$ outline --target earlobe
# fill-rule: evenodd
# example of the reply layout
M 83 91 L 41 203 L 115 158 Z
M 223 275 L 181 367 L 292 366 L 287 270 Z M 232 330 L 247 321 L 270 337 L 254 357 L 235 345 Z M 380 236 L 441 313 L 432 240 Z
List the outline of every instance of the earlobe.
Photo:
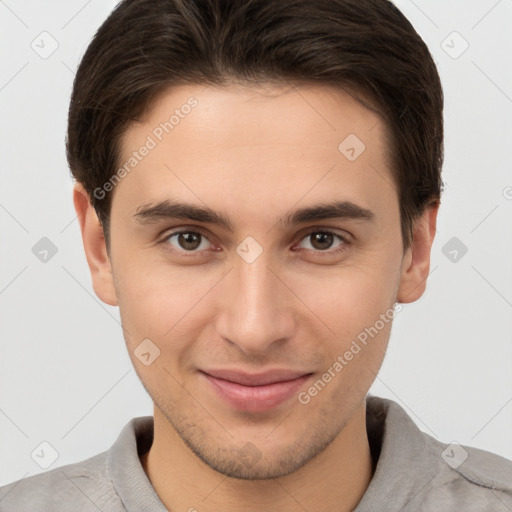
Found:
M 118 304 L 114 283 L 110 258 L 107 251 L 103 228 L 91 203 L 88 194 L 80 183 L 76 183 L 73 190 L 73 200 L 75 209 L 79 220 L 85 254 L 90 271 L 94 290 L 97 296 L 104 302 L 112 306 L 117 306 Z
M 429 273 L 431 250 L 436 231 L 436 223 L 439 206 L 439 202 L 437 202 L 426 208 L 422 215 L 414 221 L 413 232 L 413 239 L 411 245 L 407 250 L 404 257 L 400 283 L 397 295 L 397 302 L 404 303 L 409 303 L 418 300 L 423 294 L 426 288 L 426 284 Z

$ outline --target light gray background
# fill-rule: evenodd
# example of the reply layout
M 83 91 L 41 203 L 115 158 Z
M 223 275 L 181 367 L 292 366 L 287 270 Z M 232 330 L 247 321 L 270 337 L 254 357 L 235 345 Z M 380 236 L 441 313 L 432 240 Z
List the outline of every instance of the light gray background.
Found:
M 86 458 L 109 448 L 126 422 L 134 416 L 152 414 L 151 403 L 133 369 L 124 344 L 117 309 L 101 303 L 93 291 L 71 196 L 72 187 L 64 152 L 66 118 L 74 71 L 91 38 L 116 3 L 111 0 L 68 1 L 0 0 L 0 42 L 3 50 L 0 79 L 0 263 L 0 485 L 44 470 L 30 456 L 45 440 L 59 453 L 49 469 Z M 512 0 L 402 0 L 397 3 L 427 43 L 439 68 L 445 92 L 446 149 L 444 179 L 446 184 L 432 256 L 431 276 L 424 297 L 405 308 L 396 318 L 386 359 L 371 392 L 401 403 L 421 429 L 447 444 L 453 441 L 489 450 L 512 459 L 512 228 L 512 64 Z M 58 249 L 56 255 L 43 264 L 31 250 L 42 237 L 48 237 Z M 453 263 L 442 249 L 455 236 L 469 249 Z M 51 40 L 42 33 L 46 30 L 60 45 L 46 60 L 30 47 L 39 45 L 39 52 L 51 50 Z M 46 463 L 51 462 L 52 450 L 46 447 Z M 458 57 L 466 40 L 470 47 Z

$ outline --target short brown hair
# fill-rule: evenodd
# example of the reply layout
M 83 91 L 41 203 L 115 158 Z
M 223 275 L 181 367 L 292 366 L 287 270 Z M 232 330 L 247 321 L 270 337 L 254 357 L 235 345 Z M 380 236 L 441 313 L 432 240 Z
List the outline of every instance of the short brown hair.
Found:
M 159 93 L 178 84 L 226 84 L 233 80 L 249 84 L 267 81 L 285 83 L 305 82 L 335 87 L 351 94 L 367 107 L 379 113 L 386 124 L 392 171 L 399 198 L 404 251 L 412 242 L 412 222 L 430 204 L 439 202 L 442 189 L 441 171 L 443 159 L 443 93 L 437 69 L 426 45 L 403 14 L 387 0 L 125 0 L 120 2 L 98 30 L 83 57 L 75 78 L 69 112 L 66 146 L 69 165 L 74 178 L 84 186 L 103 226 L 108 248 L 112 192 L 99 199 L 95 193 L 118 170 L 120 138 L 132 123 L 141 119 Z

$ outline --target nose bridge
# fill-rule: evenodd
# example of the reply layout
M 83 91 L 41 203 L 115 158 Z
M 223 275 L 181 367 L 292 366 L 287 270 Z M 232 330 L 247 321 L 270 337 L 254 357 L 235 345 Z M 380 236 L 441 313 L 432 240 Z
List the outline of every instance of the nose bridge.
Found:
M 263 251 L 254 259 L 236 255 L 234 262 L 234 267 L 222 291 L 222 309 L 219 315 L 218 329 L 221 336 L 238 345 L 245 352 L 263 352 L 274 342 L 282 340 L 291 336 L 294 326 L 291 310 L 292 305 L 290 292 L 275 275 L 276 270 L 270 270 L 277 265 L 272 263 L 270 252 Z
M 265 256 L 261 256 L 251 264 L 244 261 L 238 262 L 235 274 L 237 283 L 235 284 L 239 302 L 244 312 L 246 322 L 250 322 L 251 318 L 254 319 L 264 314 L 267 316 L 272 312 L 271 306 L 278 307 L 278 293 L 276 289 L 276 276 L 270 271 L 269 258 Z M 275 301 L 277 304 L 270 304 Z

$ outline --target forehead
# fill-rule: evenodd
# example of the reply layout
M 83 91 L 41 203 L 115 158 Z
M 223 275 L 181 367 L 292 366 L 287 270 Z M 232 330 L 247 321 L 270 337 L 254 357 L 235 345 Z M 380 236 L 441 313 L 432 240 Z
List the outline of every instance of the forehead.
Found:
M 266 199 L 265 209 L 268 214 L 271 207 L 290 208 L 301 199 L 348 199 L 366 206 L 397 199 L 387 160 L 388 148 L 385 139 L 385 125 L 377 114 L 367 109 L 352 97 L 340 90 L 322 86 L 233 85 L 218 87 L 191 84 L 175 87 L 163 93 L 156 99 L 144 120 L 131 126 L 121 140 L 119 167 L 125 167 L 124 177 L 114 188 L 114 202 L 132 210 L 144 203 L 179 196 L 190 201 L 217 205 L 239 207 L 241 202 L 262 209 L 261 197 Z

